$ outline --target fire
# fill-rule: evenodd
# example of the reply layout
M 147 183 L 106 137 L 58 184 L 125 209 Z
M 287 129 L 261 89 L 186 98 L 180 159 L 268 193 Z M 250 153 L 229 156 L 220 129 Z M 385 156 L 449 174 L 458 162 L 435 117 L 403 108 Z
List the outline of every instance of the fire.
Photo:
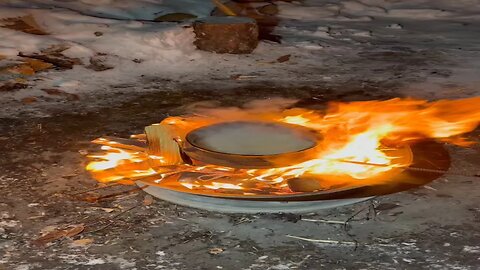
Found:
M 304 162 L 296 163 L 293 159 L 290 166 L 265 169 L 239 169 L 202 163 L 194 160 L 192 164 L 182 164 L 158 166 L 154 160 L 162 162 L 162 156 L 148 155 L 148 145 L 134 146 L 106 139 L 98 139 L 94 142 L 102 145 L 102 153 L 88 156 L 93 160 L 86 166 L 96 179 L 103 182 L 120 181 L 132 183 L 138 179 L 167 188 L 208 194 L 217 192 L 248 195 L 267 194 L 283 194 L 296 192 L 292 186 L 290 180 L 299 178 L 310 179 L 319 183 L 319 189 L 326 189 L 338 186 L 372 185 L 387 181 L 394 175 L 399 173 L 411 163 L 411 153 L 408 145 L 413 141 L 428 138 L 461 145 L 469 143 L 461 135 L 473 131 L 480 122 L 480 97 L 451 101 L 443 100 L 434 102 L 412 99 L 394 99 L 382 101 L 371 101 L 330 104 L 326 111 L 317 111 L 298 108 L 287 108 L 292 103 L 270 102 L 279 105 L 273 108 L 257 102 L 244 109 L 234 108 L 202 109 L 189 116 L 167 118 L 159 124 L 170 126 L 176 135 L 175 140 L 181 144 L 185 141 L 186 134 L 199 127 L 227 121 L 249 120 L 277 122 L 301 126 L 320 133 L 323 137 L 318 143 L 314 157 Z M 132 137 L 139 142 L 145 143 L 145 135 L 140 134 Z

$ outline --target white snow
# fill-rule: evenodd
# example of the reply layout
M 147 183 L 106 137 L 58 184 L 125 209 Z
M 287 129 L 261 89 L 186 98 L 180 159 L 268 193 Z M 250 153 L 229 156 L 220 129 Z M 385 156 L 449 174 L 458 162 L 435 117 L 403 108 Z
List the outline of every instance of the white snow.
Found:
M 35 53 L 55 45 L 68 45 L 64 55 L 80 59 L 83 64 L 66 71 L 47 71 L 28 78 L 29 88 L 10 92 L 0 92 L 0 100 L 9 106 L 0 107 L 0 115 L 14 116 L 21 112 L 46 113 L 46 108 L 62 105 L 42 99 L 48 95 L 40 89 L 58 88 L 65 92 L 78 94 L 82 98 L 116 93 L 115 86 L 127 87 L 129 92 L 164 91 L 176 88 L 180 85 L 207 85 L 212 88 L 219 89 L 257 83 L 286 86 L 290 85 L 301 86 L 343 85 L 347 82 L 364 80 L 397 82 L 403 84 L 398 93 L 425 98 L 453 98 L 478 95 L 478 69 L 480 65 L 478 30 L 480 26 L 480 0 L 415 0 L 399 1 L 377 0 L 337 0 L 333 1 L 309 0 L 298 2 L 278 2 L 281 21 L 275 32 L 283 37 L 282 44 L 262 42 L 252 55 L 220 55 L 197 50 L 193 45 L 194 35 L 188 23 L 159 23 L 150 21 L 158 16 L 174 12 L 190 13 L 199 17 L 208 16 L 214 7 L 210 0 L 85 0 L 77 1 L 7 0 L 0 3 L 0 19 L 31 15 L 49 35 L 34 35 L 0 27 L 0 54 L 8 58 L 0 61 L 0 67 L 13 60 L 19 52 Z M 96 71 L 86 68 L 94 57 L 100 57 L 104 64 L 114 68 L 104 71 Z M 449 70 L 450 76 L 431 76 L 426 69 Z M 24 105 L 19 100 L 31 96 L 40 98 L 35 104 Z M 407 55 L 386 61 L 374 56 L 383 54 Z M 405 67 L 403 78 L 396 78 L 393 71 L 399 64 Z M 291 53 L 291 60 L 285 63 L 275 63 L 276 58 Z M 422 54 L 430 54 L 422 65 L 412 60 Z M 246 81 L 231 80 L 232 75 L 250 75 Z M 451 85 L 455 85 L 462 91 L 453 91 Z

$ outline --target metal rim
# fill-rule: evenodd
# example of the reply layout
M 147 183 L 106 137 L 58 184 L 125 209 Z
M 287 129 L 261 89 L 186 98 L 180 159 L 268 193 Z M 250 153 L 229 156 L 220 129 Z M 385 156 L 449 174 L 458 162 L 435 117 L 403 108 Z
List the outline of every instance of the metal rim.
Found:
M 234 200 L 222 198 L 207 197 L 164 189 L 156 186 L 150 186 L 140 181 L 136 184 L 146 192 L 159 199 L 183 206 L 212 211 L 230 213 L 247 213 L 251 214 L 260 213 L 301 213 L 314 212 L 319 210 L 343 206 L 361 202 L 371 199 L 372 197 L 324 200 L 287 202 L 285 201 L 250 201 Z
M 411 171 L 407 169 L 401 173 L 393 177 L 388 183 L 371 186 L 360 186 L 327 190 L 326 191 L 308 192 L 284 195 L 271 195 L 265 196 L 261 195 L 245 196 L 226 196 L 222 194 L 211 195 L 188 192 L 184 192 L 168 189 L 169 190 L 194 196 L 207 197 L 214 199 L 224 199 L 242 201 L 276 201 L 280 202 L 291 201 L 310 201 L 369 197 L 389 194 L 402 191 L 420 186 L 432 181 L 442 175 L 442 173 L 438 173 L 423 171 Z M 443 145 L 435 141 L 429 140 L 415 142 L 411 147 L 413 154 L 413 161 L 410 167 L 416 167 L 428 169 L 442 170 L 446 171 L 450 165 L 450 159 L 448 153 L 443 147 Z M 150 185 L 167 190 L 165 187 L 161 187 L 161 185 L 144 182 L 144 184 Z

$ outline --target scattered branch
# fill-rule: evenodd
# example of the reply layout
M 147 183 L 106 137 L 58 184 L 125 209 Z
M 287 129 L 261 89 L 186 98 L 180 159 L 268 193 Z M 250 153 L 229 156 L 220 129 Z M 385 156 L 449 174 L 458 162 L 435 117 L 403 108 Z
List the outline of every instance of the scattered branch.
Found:
M 321 219 L 307 219 L 303 218 L 300 220 L 310 222 L 314 222 L 330 224 L 338 224 L 345 225 L 346 222 L 344 221 L 327 220 Z
M 350 245 L 357 246 L 357 242 L 345 241 L 331 240 L 317 239 L 313 239 L 301 237 L 290 235 L 286 235 L 286 237 L 297 239 L 310 242 L 327 244 L 346 245 Z
M 110 222 L 96 230 L 88 231 L 85 233 L 93 233 L 101 231 L 107 228 L 113 224 L 117 218 L 134 209 L 144 204 L 142 203 L 131 207 L 109 218 L 109 220 Z M 98 221 L 91 224 L 87 224 L 88 227 L 90 227 L 99 223 Z
M 114 184 L 104 185 L 106 186 L 101 186 L 85 190 L 72 193 L 67 194 L 67 195 L 72 196 L 74 196 L 86 193 L 93 191 L 109 188 L 113 186 L 117 186 L 121 184 L 117 183 L 112 183 Z

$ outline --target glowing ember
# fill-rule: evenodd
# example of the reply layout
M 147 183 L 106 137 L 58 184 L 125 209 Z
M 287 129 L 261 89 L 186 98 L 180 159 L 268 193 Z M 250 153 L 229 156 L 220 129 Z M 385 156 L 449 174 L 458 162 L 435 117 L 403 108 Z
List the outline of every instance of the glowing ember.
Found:
M 395 99 L 384 101 L 374 101 L 343 103 L 332 103 L 325 112 L 315 111 L 297 108 L 285 109 L 289 104 L 273 108 L 265 105 L 270 103 L 255 102 L 246 109 L 230 108 L 197 110 L 192 116 L 166 118 L 161 124 L 169 126 L 175 135 L 175 140 L 181 144 L 185 141 L 186 135 L 194 129 L 219 123 L 233 121 L 263 121 L 292 124 L 308 128 L 321 134 L 323 138 L 319 143 L 312 158 L 304 162 L 288 161 L 289 166 L 261 169 L 240 169 L 201 163 L 195 159 L 192 164 L 169 165 L 162 161 L 162 156 L 150 156 L 145 142 L 146 136 L 142 134 L 132 136 L 132 141 L 137 144 L 128 144 L 106 139 L 98 139 L 93 142 L 102 145 L 102 153 L 88 156 L 92 159 L 87 168 L 97 180 L 102 182 L 121 181 L 128 184 L 140 179 L 145 182 L 171 189 L 209 194 L 217 192 L 232 194 L 252 195 L 265 194 L 286 194 L 294 192 L 289 185 L 289 180 L 302 178 L 318 182 L 317 190 L 341 186 L 344 187 L 376 184 L 386 182 L 411 163 L 411 153 L 408 146 L 411 141 L 432 138 L 447 142 L 465 145 L 466 141 L 458 136 L 476 129 L 480 121 L 480 97 L 460 100 L 431 102 L 411 99 Z

